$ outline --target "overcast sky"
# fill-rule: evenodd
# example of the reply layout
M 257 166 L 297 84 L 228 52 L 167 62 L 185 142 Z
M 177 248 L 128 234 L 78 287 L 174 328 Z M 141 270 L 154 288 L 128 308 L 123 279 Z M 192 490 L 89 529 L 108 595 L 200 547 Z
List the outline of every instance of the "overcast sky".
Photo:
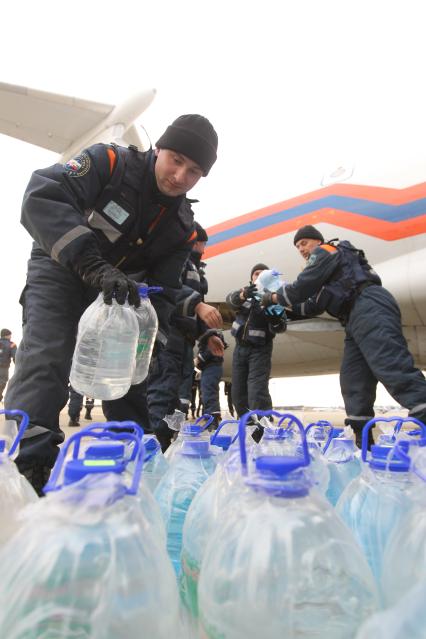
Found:
M 230 1 L 223 3 L 204 1 L 88 1 L 77 3 L 42 0 L 36 3 L 17 0 L 1 5 L 0 81 L 105 102 L 118 103 L 138 88 L 155 87 L 159 94 L 141 119 L 154 142 L 169 122 L 182 113 L 197 112 L 207 115 L 219 133 L 219 156 L 211 173 L 192 194 L 201 200 L 196 213 L 201 223 L 206 226 L 303 192 L 307 175 L 315 171 L 319 176 L 347 161 L 352 162 L 362 150 L 366 131 L 385 147 L 414 136 L 415 113 L 425 113 L 424 74 L 425 47 L 423 1 L 362 0 Z M 0 135 L 0 172 L 2 188 L 0 250 L 1 293 L 1 324 L 9 327 L 20 338 L 20 308 L 17 301 L 24 282 L 30 239 L 19 223 L 21 198 L 32 171 L 55 162 L 55 154 Z

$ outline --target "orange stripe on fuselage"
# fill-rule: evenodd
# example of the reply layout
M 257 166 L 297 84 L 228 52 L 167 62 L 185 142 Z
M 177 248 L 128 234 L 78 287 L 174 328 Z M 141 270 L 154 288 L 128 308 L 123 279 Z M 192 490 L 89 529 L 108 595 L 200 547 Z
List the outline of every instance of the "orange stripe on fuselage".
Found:
M 426 232 L 426 213 L 417 217 L 395 223 L 335 209 L 321 209 L 314 212 L 262 228 L 221 242 L 206 248 L 203 258 L 209 258 L 256 243 L 290 233 L 307 224 L 313 224 L 326 223 L 387 241 L 398 240 Z M 213 235 L 212 227 L 207 229 L 209 236 Z
M 249 221 L 262 218 L 278 211 L 285 211 L 298 205 L 331 195 L 338 196 L 342 196 L 363 199 L 384 204 L 395 205 L 395 206 L 417 200 L 426 196 L 426 182 L 402 189 L 349 184 L 335 184 L 277 203 L 268 206 L 209 227 L 209 236 L 224 231 Z

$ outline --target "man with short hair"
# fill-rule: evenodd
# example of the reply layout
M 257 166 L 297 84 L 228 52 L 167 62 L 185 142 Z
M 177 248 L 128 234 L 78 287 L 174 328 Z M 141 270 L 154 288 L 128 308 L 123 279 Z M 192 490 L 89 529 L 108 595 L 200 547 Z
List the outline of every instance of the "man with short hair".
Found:
M 106 303 L 128 303 L 136 307 L 140 304 L 137 281 L 163 287 L 163 293 L 151 298 L 159 319 L 158 342 L 166 343 L 170 314 L 176 307 L 176 300 L 182 285 L 180 275 L 196 238 L 191 202 L 185 196 L 203 176 L 207 176 L 217 157 L 218 137 L 211 123 L 201 115 L 189 114 L 178 117 L 160 137 L 154 150 L 140 153 L 134 145 L 126 148 L 110 144 L 94 144 L 64 165 L 58 164 L 34 172 L 24 196 L 21 221 L 35 241 L 29 263 L 27 281 L 21 300 L 24 308 L 24 334 L 17 356 L 15 373 L 10 382 L 5 402 L 8 409 L 19 408 L 29 413 L 30 421 L 16 463 L 39 493 L 47 480 L 64 436 L 59 426 L 59 415 L 68 398 L 68 381 L 79 318 L 101 290 Z M 184 315 L 197 313 L 211 326 L 221 326 L 220 314 L 194 295 L 190 304 L 179 310 Z M 128 394 L 126 408 L 135 400 L 139 412 L 145 408 L 146 419 L 142 425 L 146 431 L 150 431 L 145 382 L 131 388 Z
M 363 252 L 347 241 L 325 243 L 321 232 L 310 224 L 299 229 L 294 238 L 294 245 L 307 262 L 305 269 L 294 282 L 279 289 L 277 293 L 265 292 L 262 301 L 264 307 L 276 302 L 294 310 L 299 314 L 310 316 L 317 315 L 325 311 L 340 320 L 346 332 L 343 358 L 340 371 L 340 383 L 347 416 L 344 422 L 355 430 L 357 445 L 361 445 L 362 427 L 373 417 L 377 383 L 381 382 L 396 401 L 409 410 L 410 415 L 426 423 L 426 381 L 421 371 L 416 368 L 402 331 L 400 310 L 394 298 L 381 284 L 380 278 L 367 261 Z M 369 444 L 373 442 L 370 430 Z
M 3 398 L 3 392 L 8 382 L 9 372 L 11 361 L 15 362 L 15 357 L 17 348 L 15 343 L 11 341 L 12 334 L 10 330 L 6 328 L 2 328 L 0 335 L 0 402 Z
M 286 330 L 286 317 L 283 309 L 277 314 L 273 313 L 268 315 L 261 306 L 257 295 L 256 282 L 261 272 L 269 268 L 264 264 L 258 263 L 251 269 L 249 285 L 232 292 L 227 296 L 226 300 L 231 309 L 236 311 L 236 318 L 232 325 L 231 333 L 235 338 L 236 342 L 233 355 L 232 368 L 232 384 L 233 400 L 238 417 L 250 410 L 269 410 L 273 407 L 269 389 L 269 380 L 274 336 Z

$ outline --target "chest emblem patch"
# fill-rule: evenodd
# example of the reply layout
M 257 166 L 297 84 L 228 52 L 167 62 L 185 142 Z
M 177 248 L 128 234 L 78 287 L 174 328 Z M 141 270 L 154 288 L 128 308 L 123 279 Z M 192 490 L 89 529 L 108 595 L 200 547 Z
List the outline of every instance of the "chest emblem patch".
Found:
M 64 166 L 65 171 L 69 177 L 77 178 L 86 175 L 90 169 L 91 165 L 90 158 L 86 153 L 82 153 L 82 154 L 68 161 Z

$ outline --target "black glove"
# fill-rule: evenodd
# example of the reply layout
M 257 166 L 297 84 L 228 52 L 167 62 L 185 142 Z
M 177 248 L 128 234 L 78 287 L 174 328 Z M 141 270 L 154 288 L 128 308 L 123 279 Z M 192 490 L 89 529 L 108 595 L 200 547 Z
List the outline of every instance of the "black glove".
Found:
M 253 298 L 257 291 L 257 286 L 253 283 L 250 284 L 242 289 L 244 298 L 246 299 Z
M 128 297 L 128 303 L 136 307 L 140 307 L 140 298 L 137 283 L 127 277 L 123 272 L 109 264 L 102 257 L 95 255 L 91 255 L 81 260 L 77 266 L 77 271 L 85 283 L 102 291 L 105 304 L 111 304 L 113 297 L 119 305 L 123 305 Z

